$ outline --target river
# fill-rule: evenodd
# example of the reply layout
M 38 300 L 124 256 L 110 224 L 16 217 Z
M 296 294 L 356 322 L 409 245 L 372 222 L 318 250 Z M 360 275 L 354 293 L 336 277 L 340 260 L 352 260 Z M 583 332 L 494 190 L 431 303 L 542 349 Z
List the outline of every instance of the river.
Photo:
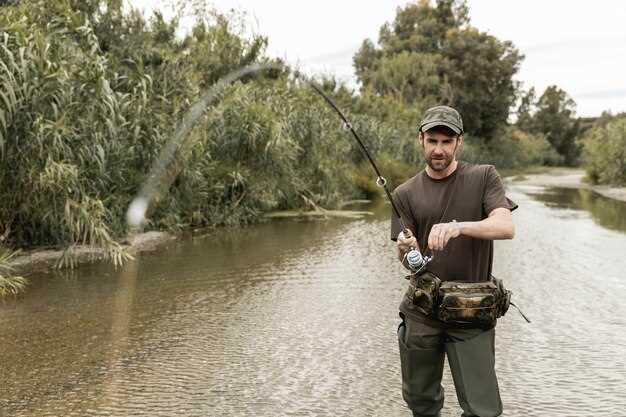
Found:
M 36 274 L 26 294 L 0 303 L 0 416 L 410 416 L 402 400 L 396 329 L 398 323 L 397 306 L 406 287 L 402 268 L 393 257 L 393 243 L 388 240 L 389 207 L 382 202 L 369 208 L 376 214 L 364 220 L 336 219 L 318 222 L 278 221 L 240 229 L 224 229 L 165 244 L 156 250 L 140 254 L 118 271 L 104 262 L 82 266 L 74 271 Z M 517 231 L 515 240 L 497 242 L 494 274 L 504 279 L 516 302 L 533 321 L 528 325 L 512 308 L 497 326 L 496 365 L 506 416 L 626 416 L 626 204 L 594 195 L 588 191 L 511 184 L 507 194 L 521 206 L 514 214 Z M 447 367 L 443 378 L 447 396 L 443 416 L 461 415 Z

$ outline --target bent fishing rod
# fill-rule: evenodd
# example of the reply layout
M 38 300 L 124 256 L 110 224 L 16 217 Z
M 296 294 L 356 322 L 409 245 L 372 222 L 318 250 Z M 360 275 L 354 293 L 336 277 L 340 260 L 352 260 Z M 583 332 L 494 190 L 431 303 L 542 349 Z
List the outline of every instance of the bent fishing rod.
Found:
M 368 160 L 377 175 L 376 184 L 383 189 L 389 201 L 402 229 L 403 233 L 406 238 L 410 238 L 412 235 L 411 231 L 407 228 L 387 186 L 387 180 L 381 174 L 371 155 L 354 128 L 345 115 L 327 94 L 313 82 L 307 80 L 299 74 L 296 74 L 297 77 L 302 79 L 314 89 L 339 116 L 342 120 L 345 128 L 350 131 Z M 416 248 L 412 248 L 405 256 L 413 275 L 419 273 L 433 258 L 433 256 L 422 256 L 420 252 Z

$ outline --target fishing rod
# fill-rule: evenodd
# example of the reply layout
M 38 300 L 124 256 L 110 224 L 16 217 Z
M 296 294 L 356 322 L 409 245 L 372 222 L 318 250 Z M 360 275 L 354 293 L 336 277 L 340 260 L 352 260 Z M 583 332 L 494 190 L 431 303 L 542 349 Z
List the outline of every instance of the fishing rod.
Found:
M 345 115 L 327 94 L 313 82 L 305 79 L 300 75 L 296 73 L 296 77 L 301 78 L 314 89 L 339 116 L 342 120 L 345 128 L 350 131 L 368 160 L 377 175 L 376 184 L 383 189 L 402 228 L 405 238 L 410 238 L 412 235 L 411 231 L 407 228 L 387 186 L 387 180 L 381 174 L 371 155 L 365 146 L 363 142 Z M 411 270 L 416 274 L 422 270 L 433 258 L 433 256 L 423 256 L 416 248 L 412 248 L 405 256 Z

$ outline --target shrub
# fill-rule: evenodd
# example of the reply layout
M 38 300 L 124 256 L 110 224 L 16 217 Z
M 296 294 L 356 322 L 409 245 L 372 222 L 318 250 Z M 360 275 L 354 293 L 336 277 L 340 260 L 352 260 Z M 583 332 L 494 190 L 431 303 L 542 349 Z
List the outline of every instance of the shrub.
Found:
M 533 165 L 557 165 L 562 163 L 562 158 L 544 137 L 540 134 L 532 134 L 513 127 L 508 127 L 502 130 L 498 138 L 487 143 L 479 138 L 471 137 L 466 137 L 460 157 L 470 162 L 495 165 L 499 168 L 518 168 Z
M 583 156 L 584 166 L 588 176 L 592 182 L 602 184 L 626 185 L 626 117 L 622 117 L 614 120 L 604 125 L 600 125 L 590 129 L 582 140 L 583 148 Z

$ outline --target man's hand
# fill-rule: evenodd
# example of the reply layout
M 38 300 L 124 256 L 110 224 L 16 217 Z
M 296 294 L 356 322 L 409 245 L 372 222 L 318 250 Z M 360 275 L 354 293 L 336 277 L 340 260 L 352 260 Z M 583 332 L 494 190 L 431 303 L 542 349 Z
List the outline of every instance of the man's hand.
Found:
M 461 233 L 461 228 L 460 224 L 453 220 L 453 222 L 447 223 L 441 223 L 433 225 L 430 232 L 428 240 L 428 246 L 431 250 L 435 250 L 439 251 L 443 250 L 448 243 L 450 239 L 458 237 Z
M 400 253 L 410 250 L 412 248 L 417 248 L 418 246 L 417 241 L 412 232 L 408 229 L 406 229 L 408 233 L 408 238 L 402 230 L 398 236 L 396 244 L 398 249 L 399 249 Z

